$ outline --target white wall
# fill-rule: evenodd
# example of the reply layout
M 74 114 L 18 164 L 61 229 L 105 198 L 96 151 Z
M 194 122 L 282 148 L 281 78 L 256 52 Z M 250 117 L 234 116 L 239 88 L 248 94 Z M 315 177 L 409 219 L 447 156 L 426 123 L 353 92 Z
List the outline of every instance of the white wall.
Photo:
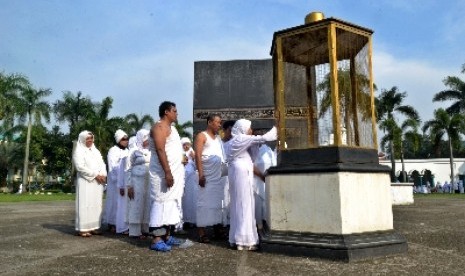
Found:
M 450 162 L 448 158 L 443 158 L 439 159 L 408 159 L 404 160 L 405 170 L 409 173 L 414 170 L 417 170 L 421 175 L 423 170 L 430 170 L 434 176 L 435 183 L 439 181 L 442 185 L 445 181 L 450 182 Z M 465 158 L 454 158 L 454 171 L 457 180 L 459 174 L 465 174 Z M 402 165 L 400 160 L 396 160 L 396 174 L 397 176 L 402 169 Z M 379 160 L 380 164 L 385 165 L 391 167 L 391 163 L 390 160 Z

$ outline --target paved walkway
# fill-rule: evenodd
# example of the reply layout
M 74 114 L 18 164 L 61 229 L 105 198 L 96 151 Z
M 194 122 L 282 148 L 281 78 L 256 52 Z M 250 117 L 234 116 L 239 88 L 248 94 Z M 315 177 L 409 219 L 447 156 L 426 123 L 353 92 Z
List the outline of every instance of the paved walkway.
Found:
M 83 239 L 74 235 L 73 221 L 74 217 L 74 201 L 11 203 L 0 203 L 0 275 L 72 275 L 83 274 L 96 275 L 149 274 L 158 275 L 354 275 L 465 275 L 465 201 L 458 199 L 439 199 L 426 197 L 415 199 L 415 205 L 394 207 L 395 228 L 407 237 L 409 248 L 408 254 L 350 263 L 300 257 L 293 257 L 276 254 L 236 251 L 228 249 L 226 243 L 220 242 L 206 245 L 197 243 L 186 249 L 176 249 L 169 253 L 159 253 L 148 250 L 148 241 L 137 241 L 124 237 L 107 234 Z

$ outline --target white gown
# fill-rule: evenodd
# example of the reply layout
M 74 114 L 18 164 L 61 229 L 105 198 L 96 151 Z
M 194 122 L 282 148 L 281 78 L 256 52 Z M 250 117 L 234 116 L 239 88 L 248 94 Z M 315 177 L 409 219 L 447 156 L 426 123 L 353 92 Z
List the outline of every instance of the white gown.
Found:
M 103 191 L 103 185 L 101 185 L 94 179 L 98 175 L 107 175 L 106 167 L 100 152 L 94 146 L 90 149 L 83 146 L 77 146 L 73 156 L 73 162 L 77 171 L 76 184 L 76 201 L 75 199 L 76 208 L 75 227 L 76 231 L 86 232 L 100 228 L 101 224 Z
M 227 153 L 227 158 L 229 165 L 228 173 L 230 194 L 230 222 L 229 243 L 244 246 L 252 246 L 258 244 L 259 240 L 256 226 L 255 211 L 255 204 L 253 186 L 253 157 L 256 156 L 252 153 L 258 151 L 258 145 L 266 141 L 271 141 L 276 139 L 276 129 L 274 128 L 262 136 L 257 136 L 242 134 L 235 135 L 230 141 L 230 146 Z

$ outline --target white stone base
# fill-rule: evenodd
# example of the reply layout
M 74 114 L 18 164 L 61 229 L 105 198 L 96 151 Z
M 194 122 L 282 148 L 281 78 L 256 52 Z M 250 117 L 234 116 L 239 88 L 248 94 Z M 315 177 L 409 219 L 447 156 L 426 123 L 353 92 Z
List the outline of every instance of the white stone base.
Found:
M 311 233 L 344 234 L 349 234 L 393 230 L 392 206 L 389 175 L 385 173 L 330 172 L 324 173 L 274 174 L 267 176 L 266 181 L 268 223 L 271 231 L 285 231 Z
M 413 187 L 414 183 L 391 183 L 391 189 L 392 205 L 410 205 L 414 203 L 413 192 Z

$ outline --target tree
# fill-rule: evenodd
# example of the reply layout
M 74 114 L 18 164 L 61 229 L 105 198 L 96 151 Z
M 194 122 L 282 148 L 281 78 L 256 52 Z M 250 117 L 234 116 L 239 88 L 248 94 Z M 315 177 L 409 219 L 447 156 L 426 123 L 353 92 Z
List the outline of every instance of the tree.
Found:
M 61 123 L 64 122 L 69 122 L 69 134 L 73 137 L 77 137 L 79 133 L 82 129 L 82 121 L 88 116 L 92 114 L 94 105 L 90 98 L 81 96 L 83 92 L 79 91 L 75 94 L 69 91 L 63 91 L 63 100 L 57 100 L 53 105 L 53 110 L 55 114 L 56 120 Z
M 347 132 L 348 139 L 352 138 L 354 131 L 352 121 L 356 120 L 355 116 L 360 114 L 362 120 L 370 119 L 372 115 L 371 110 L 371 105 L 370 82 L 366 75 L 362 74 L 355 74 L 354 78 L 352 78 L 351 73 L 349 69 L 338 69 L 338 84 L 339 98 L 340 114 Z M 331 75 L 329 72 L 324 78 L 324 79 L 316 88 L 322 95 L 319 108 L 319 117 L 323 117 L 331 108 Z M 355 95 L 353 92 L 352 86 L 355 81 L 356 88 Z M 356 105 L 357 106 L 356 110 L 352 107 Z M 352 104 L 355 100 L 355 105 Z
M 46 122 L 50 122 L 50 104 L 42 99 L 46 97 L 52 93 L 50 89 L 35 89 L 28 81 L 28 83 L 20 87 L 20 96 L 17 103 L 15 107 L 18 111 L 20 121 L 23 121 L 27 119 L 28 124 L 26 142 L 23 171 L 23 179 L 22 183 L 24 188 L 26 187 L 28 178 L 29 155 L 31 134 L 32 124 L 33 120 L 36 124 L 40 124 L 43 117 L 46 121 Z
M 6 186 L 7 182 L 6 178 L 10 169 L 15 167 L 19 167 L 21 162 L 17 162 L 21 159 L 20 147 L 17 143 L 9 141 L 0 141 L 0 186 L 2 187 Z
M 192 134 L 186 129 L 194 127 L 193 126 L 193 123 L 190 121 L 188 121 L 180 125 L 177 121 L 174 125 L 180 136 L 181 137 L 187 137 L 192 140 Z
M 391 163 L 391 180 L 395 182 L 395 159 L 394 138 L 399 135 L 395 133 L 400 131 L 396 121 L 396 115 L 402 115 L 409 119 L 415 120 L 419 122 L 419 116 L 417 111 L 411 106 L 402 104 L 407 95 L 406 91 L 401 94 L 395 86 L 388 90 L 383 89 L 380 95 L 376 99 L 376 103 L 377 119 L 380 124 L 380 128 L 388 135 L 387 139 L 389 143 L 389 147 Z
M 0 129 L 0 133 L 1 133 L 11 140 L 12 138 L 11 132 L 7 132 L 14 126 L 14 120 L 17 113 L 16 107 L 18 102 L 19 90 L 20 88 L 25 86 L 29 83 L 27 79 L 23 76 L 19 74 L 15 74 L 5 75 L 0 72 L 0 122 L 2 122 Z
M 92 112 L 90 112 L 83 123 L 83 129 L 89 130 L 95 134 L 95 144 L 102 154 L 102 156 L 106 156 L 109 148 L 115 143 L 114 136 L 115 131 L 120 128 L 124 130 L 125 122 L 122 117 L 110 117 L 109 114 L 112 107 L 113 99 L 110 97 L 105 97 L 101 103 L 94 103 Z
M 451 184 L 455 183 L 454 182 L 454 167 L 453 146 L 454 142 L 460 141 L 460 134 L 465 132 L 465 117 L 461 114 L 456 114 L 450 115 L 444 108 L 440 108 L 434 111 L 434 119 L 427 121 L 423 126 L 423 131 L 430 131 L 431 135 L 435 139 L 442 139 L 446 134 L 449 148 L 450 170 Z
M 448 76 L 442 81 L 449 89 L 441 91 L 434 95 L 433 101 L 454 101 L 451 106 L 445 110 L 450 114 L 457 114 L 461 112 L 464 113 L 465 111 L 465 82 L 459 78 L 455 76 Z M 461 73 L 465 73 L 465 65 L 463 63 Z
M 132 113 L 125 116 L 125 120 L 127 125 L 127 131 L 130 136 L 134 136 L 137 132 L 139 130 L 147 126 L 147 124 L 149 128 L 154 124 L 154 120 L 152 116 L 148 115 L 149 114 L 144 115 L 140 118 L 134 113 Z
M 413 119 L 406 119 L 402 124 L 400 128 L 401 139 L 400 140 L 400 154 L 402 170 L 401 175 L 402 173 L 402 182 L 407 182 L 407 174 L 405 170 L 404 155 L 405 147 L 405 143 L 407 140 L 415 153 L 419 148 L 421 140 L 421 136 L 418 132 L 420 121 Z

